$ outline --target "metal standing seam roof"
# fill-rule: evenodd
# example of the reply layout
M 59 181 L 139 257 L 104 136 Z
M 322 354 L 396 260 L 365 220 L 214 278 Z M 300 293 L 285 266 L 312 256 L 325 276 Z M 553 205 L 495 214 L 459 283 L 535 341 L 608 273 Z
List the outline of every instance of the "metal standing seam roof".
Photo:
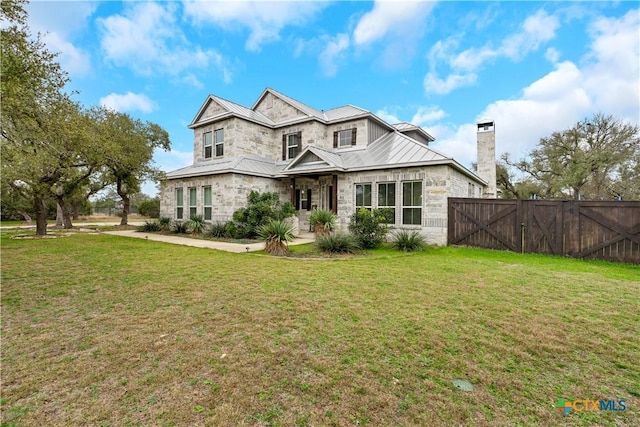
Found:
M 167 173 L 166 176 L 169 179 L 176 179 L 186 177 L 200 176 L 225 173 L 240 173 L 268 177 L 273 177 L 279 174 L 283 168 L 285 164 L 278 164 L 274 160 L 252 155 L 243 155 L 238 157 L 219 159 L 195 164 Z

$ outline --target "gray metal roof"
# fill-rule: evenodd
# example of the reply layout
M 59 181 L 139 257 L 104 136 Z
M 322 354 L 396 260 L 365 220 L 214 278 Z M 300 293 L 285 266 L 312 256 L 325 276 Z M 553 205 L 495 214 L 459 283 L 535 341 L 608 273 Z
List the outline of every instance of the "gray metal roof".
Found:
M 209 95 L 209 96 L 196 115 L 189 127 L 193 127 L 200 122 L 209 122 L 218 120 L 227 116 L 237 116 L 270 127 L 274 126 L 275 122 L 261 113 L 248 108 L 236 103 L 227 100 L 214 95 Z M 214 101 L 227 111 L 218 114 L 207 118 L 201 121 L 200 118 L 210 101 Z
M 309 116 L 314 117 L 320 119 L 324 119 L 324 116 L 322 112 L 311 107 L 290 97 L 279 92 L 271 88 L 266 88 L 254 104 L 252 109 L 255 109 L 260 101 L 266 93 L 270 92 L 293 106 L 300 111 Z
M 370 112 L 361 108 L 351 105 L 347 105 L 345 106 L 339 107 L 328 110 L 324 112 L 324 116 L 327 121 L 336 121 L 341 120 L 360 115 L 370 113 Z
M 166 176 L 169 179 L 176 179 L 185 177 L 202 176 L 227 173 L 237 173 L 268 177 L 273 177 L 279 174 L 284 166 L 284 163 L 252 155 L 243 155 L 238 157 L 218 159 L 210 161 L 198 163 L 167 173 Z

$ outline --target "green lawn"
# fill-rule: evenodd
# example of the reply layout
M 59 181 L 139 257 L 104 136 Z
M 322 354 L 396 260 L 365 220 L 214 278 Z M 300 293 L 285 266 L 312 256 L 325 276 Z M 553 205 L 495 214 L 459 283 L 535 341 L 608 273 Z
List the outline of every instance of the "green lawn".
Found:
M 583 425 L 640 426 L 640 269 L 633 266 L 461 248 L 439 248 L 411 255 L 386 250 L 343 259 L 276 258 L 254 253 L 235 254 L 97 234 L 79 234 L 53 239 L 9 239 L 5 231 L 2 240 L 2 351 L 1 404 L 3 425 L 76 425 L 117 426 L 136 425 L 295 425 L 443 426 L 448 425 Z M 627 411 L 560 414 L 554 407 L 558 399 L 626 399 Z M 455 378 L 470 381 L 475 388 L 469 393 L 452 386 Z

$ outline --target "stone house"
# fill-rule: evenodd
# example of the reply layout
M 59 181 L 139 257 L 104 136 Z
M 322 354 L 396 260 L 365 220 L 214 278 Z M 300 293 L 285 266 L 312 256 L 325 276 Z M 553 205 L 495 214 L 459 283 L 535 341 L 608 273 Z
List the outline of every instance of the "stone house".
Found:
M 227 222 L 234 211 L 246 205 L 246 197 L 251 190 L 279 193 L 282 201 L 291 201 L 299 212 L 298 223 L 300 231 L 308 230 L 307 214 L 315 208 L 332 210 L 339 217 L 338 226 L 346 229 L 350 216 L 359 208 L 391 208 L 394 213 L 393 227 L 419 230 L 430 243 L 445 244 L 447 232 L 447 197 L 480 197 L 495 192 L 495 173 L 492 185 L 451 158 L 429 147 L 434 138 L 421 128 L 409 123 L 389 124 L 369 111 L 350 105 L 320 111 L 267 87 L 252 106 L 248 108 L 213 95 L 208 97 L 188 127 L 194 131 L 194 160 L 192 165 L 168 173 L 161 186 L 161 215 L 177 220 L 188 220 L 191 214 L 201 214 L 209 222 Z M 485 154 L 482 158 L 495 160 L 492 122 L 478 125 L 479 147 Z M 479 170 L 491 170 L 485 165 L 479 165 Z

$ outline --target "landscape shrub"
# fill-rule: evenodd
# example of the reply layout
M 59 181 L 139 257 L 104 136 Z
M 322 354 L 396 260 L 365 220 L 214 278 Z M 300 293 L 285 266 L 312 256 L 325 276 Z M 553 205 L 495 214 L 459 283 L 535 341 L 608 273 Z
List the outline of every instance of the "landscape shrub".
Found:
M 190 219 L 187 223 L 188 230 L 195 235 L 199 235 L 203 234 L 206 230 L 207 224 L 202 215 L 191 215 Z
M 335 233 L 322 236 L 316 239 L 315 244 L 318 249 L 324 252 L 335 253 L 355 253 L 360 249 L 357 238 L 351 234 L 340 232 Z
M 314 209 L 309 216 L 309 223 L 313 226 L 316 237 L 323 236 L 329 234 L 334 228 L 337 220 L 337 216 L 331 211 L 322 209 Z
M 168 217 L 161 217 L 158 219 L 158 223 L 162 231 L 169 231 L 171 228 L 172 223 L 172 219 Z
M 392 242 L 392 246 L 396 249 L 407 252 L 412 251 L 420 250 L 424 248 L 426 244 L 425 238 L 421 234 L 414 230 L 410 232 L 406 230 L 398 230 L 393 233 Z
M 210 225 L 208 233 L 211 237 L 218 238 L 223 238 L 230 237 L 227 233 L 226 227 L 226 223 L 217 222 Z
M 152 218 L 158 218 L 160 215 L 160 201 L 159 196 L 151 199 L 141 201 L 137 204 L 136 208 L 139 215 L 146 216 Z
M 294 239 L 293 230 L 292 226 L 283 221 L 272 220 L 268 223 L 260 226 L 257 231 L 259 237 L 265 241 L 265 251 L 270 254 L 277 255 L 284 255 L 289 254 L 288 243 Z
M 361 208 L 354 213 L 350 218 L 349 231 L 354 235 L 362 249 L 371 249 L 379 247 L 384 240 L 386 234 L 388 229 L 386 225 L 387 218 L 385 212 L 380 210 L 375 209 L 371 211 L 367 209 Z
M 189 229 L 187 224 L 188 223 L 179 221 L 175 221 L 172 226 L 172 231 L 177 234 L 184 234 L 188 233 Z
M 145 221 L 145 223 L 137 228 L 137 231 L 142 232 L 157 232 L 161 231 L 161 227 L 159 223 L 156 221 Z
M 241 208 L 234 212 L 232 224 L 227 226 L 227 230 L 232 237 L 237 238 L 255 238 L 259 227 L 268 223 L 273 220 L 277 221 L 281 221 L 294 215 L 296 211 L 290 202 L 281 203 L 278 194 L 273 192 L 260 193 L 256 191 L 251 191 L 247 197 L 247 207 Z

